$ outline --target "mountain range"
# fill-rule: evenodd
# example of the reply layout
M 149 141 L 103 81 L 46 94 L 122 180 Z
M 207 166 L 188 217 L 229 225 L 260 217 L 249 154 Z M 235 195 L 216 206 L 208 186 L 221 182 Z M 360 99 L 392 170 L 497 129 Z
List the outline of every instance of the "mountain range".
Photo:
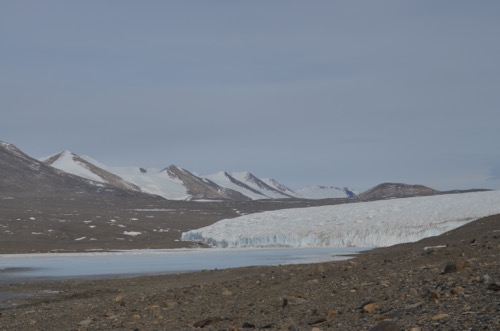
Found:
M 212 201 L 216 200 L 233 201 L 307 199 L 311 200 L 328 199 L 343 199 L 363 201 L 449 193 L 464 193 L 460 190 L 444 192 L 435 190 L 425 186 L 396 183 L 384 183 L 359 194 L 347 187 L 325 186 L 308 186 L 297 190 L 293 190 L 274 179 L 261 179 L 249 172 L 231 172 L 223 171 L 206 176 L 196 174 L 176 165 L 171 165 L 162 169 L 133 167 L 109 167 L 87 156 L 80 156 L 69 151 L 64 151 L 39 160 L 30 157 L 12 144 L 0 141 L 0 194 L 21 193 L 26 195 L 89 194 L 108 194 L 124 196 L 149 198 L 153 197 L 171 200 L 180 200 Z
M 80 156 L 69 151 L 64 151 L 40 160 L 46 165 L 53 167 L 65 172 L 91 180 L 120 188 L 134 190 L 156 195 L 173 200 L 240 200 L 285 199 L 293 198 L 312 199 L 339 198 L 347 198 L 356 196 L 350 188 L 342 187 L 311 186 L 295 191 L 274 179 L 261 179 L 249 172 L 231 172 L 223 171 L 207 176 L 201 176 L 176 165 L 171 165 L 160 170 L 155 168 L 149 169 L 137 167 L 109 167 L 87 156 Z

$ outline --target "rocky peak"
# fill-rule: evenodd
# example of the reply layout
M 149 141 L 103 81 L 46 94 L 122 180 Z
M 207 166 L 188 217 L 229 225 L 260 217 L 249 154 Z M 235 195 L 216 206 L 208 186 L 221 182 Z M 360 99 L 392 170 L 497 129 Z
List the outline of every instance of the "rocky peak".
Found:
M 67 150 L 50 157 L 43 162 L 47 165 L 58 168 L 57 161 L 72 163 L 77 170 L 79 168 L 89 172 L 93 175 L 92 179 L 121 189 L 128 190 L 141 191 L 140 187 L 136 185 L 126 181 L 120 177 L 92 163 L 72 152 Z M 70 169 L 66 168 L 61 170 L 71 173 L 75 175 L 79 175 L 78 171 L 73 171 L 76 169 Z
M 439 191 L 433 189 L 422 185 L 407 184 L 399 183 L 382 183 L 358 195 L 357 194 L 358 199 L 365 200 L 375 200 L 384 199 L 399 198 L 419 196 L 431 195 L 439 193 Z
M 192 196 L 193 199 L 226 200 L 250 200 L 250 198 L 239 192 L 229 189 L 220 186 L 208 179 L 199 177 L 190 172 L 175 165 L 171 165 L 161 171 L 166 171 L 171 178 L 180 180 L 186 188 L 188 194 Z

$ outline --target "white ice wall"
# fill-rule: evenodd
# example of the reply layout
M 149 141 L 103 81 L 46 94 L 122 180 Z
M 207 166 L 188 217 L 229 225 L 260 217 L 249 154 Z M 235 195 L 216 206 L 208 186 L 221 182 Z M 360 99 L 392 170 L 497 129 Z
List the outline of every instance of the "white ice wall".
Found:
M 371 247 L 390 246 L 398 243 L 416 241 L 426 237 L 438 235 L 476 219 L 493 214 L 500 213 L 500 191 L 481 192 L 398 199 L 307 208 L 280 210 L 247 215 L 232 219 L 222 220 L 210 226 L 190 231 L 182 234 L 182 241 L 200 241 L 219 247 L 283 246 L 296 247 L 344 247 L 348 246 Z

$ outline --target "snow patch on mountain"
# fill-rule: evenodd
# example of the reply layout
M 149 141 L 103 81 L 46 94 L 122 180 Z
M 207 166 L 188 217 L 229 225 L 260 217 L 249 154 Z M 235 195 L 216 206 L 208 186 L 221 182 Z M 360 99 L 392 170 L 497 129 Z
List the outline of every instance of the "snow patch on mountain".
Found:
M 276 188 L 273 187 L 257 177 L 251 173 L 247 172 L 232 172 L 231 176 L 241 182 L 269 197 L 275 199 L 291 198 L 292 196 L 285 193 Z
M 250 186 L 246 183 L 240 181 L 227 172 L 222 171 L 211 175 L 205 176 L 208 179 L 214 182 L 220 186 L 228 188 L 233 190 L 238 191 L 246 196 L 247 196 L 254 200 L 263 199 L 267 199 L 271 198 L 258 190 Z
M 129 182 L 128 182 L 119 176 L 100 167 L 95 163 L 77 155 L 69 151 L 66 150 L 62 152 L 41 160 L 46 164 L 63 171 L 98 183 L 104 183 L 121 189 L 137 191 L 141 191 L 140 187 Z
M 216 200 L 220 199 L 227 200 L 250 200 L 250 198 L 239 192 L 234 190 L 217 185 L 216 183 L 206 178 L 201 177 L 174 165 L 171 165 L 166 169 L 170 176 L 174 176 L 178 178 L 182 181 L 188 192 L 193 198 L 198 200 L 201 199 Z
M 426 237 L 438 235 L 476 219 L 490 215 L 500 213 L 500 191 L 482 192 L 428 196 L 346 204 L 329 206 L 273 211 L 247 215 L 232 219 L 221 220 L 213 225 L 183 233 L 182 241 L 198 241 L 219 247 L 256 247 L 275 246 L 298 247 L 373 247 L 388 246 L 400 243 L 416 241 Z
M 297 193 L 296 192 L 285 185 L 272 178 L 266 178 L 262 179 L 262 181 L 271 187 L 272 187 L 288 195 L 295 197 L 297 197 Z
M 0 141 L 0 147 L 2 147 L 4 149 L 11 151 L 18 151 L 18 149 L 13 145 L 9 143 L 2 141 Z
M 99 182 L 122 186 L 129 189 L 138 190 L 147 193 L 164 197 L 164 198 L 174 200 L 186 200 L 191 198 L 181 180 L 177 177 L 169 173 L 166 169 L 160 170 L 155 168 L 147 169 L 136 167 L 113 167 L 107 166 L 88 156 L 79 156 L 69 151 L 64 151 L 42 159 L 46 163 L 65 172 L 70 173 L 88 179 Z
M 59 153 L 54 156 L 55 160 L 49 165 L 53 166 L 53 167 L 78 176 L 100 182 L 104 180 L 96 174 L 89 170 L 83 163 L 76 160 L 74 158 L 76 155 L 66 149 L 64 152 Z
M 128 181 L 142 188 L 142 191 L 148 193 L 158 195 L 171 200 L 187 200 L 191 198 L 182 182 L 179 178 L 170 175 L 165 169 L 161 170 L 154 168 L 145 169 L 137 167 L 108 167 L 109 170 L 117 174 Z

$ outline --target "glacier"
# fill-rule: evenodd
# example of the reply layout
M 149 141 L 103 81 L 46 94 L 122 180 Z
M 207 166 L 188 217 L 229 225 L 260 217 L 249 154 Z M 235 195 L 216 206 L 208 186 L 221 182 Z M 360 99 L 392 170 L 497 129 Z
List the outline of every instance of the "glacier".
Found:
M 426 237 L 435 236 L 485 216 L 500 213 L 500 190 L 468 193 L 417 197 L 316 207 L 289 209 L 251 214 L 219 221 L 209 226 L 182 233 L 181 240 L 203 242 L 216 247 L 380 247 L 416 241 Z

